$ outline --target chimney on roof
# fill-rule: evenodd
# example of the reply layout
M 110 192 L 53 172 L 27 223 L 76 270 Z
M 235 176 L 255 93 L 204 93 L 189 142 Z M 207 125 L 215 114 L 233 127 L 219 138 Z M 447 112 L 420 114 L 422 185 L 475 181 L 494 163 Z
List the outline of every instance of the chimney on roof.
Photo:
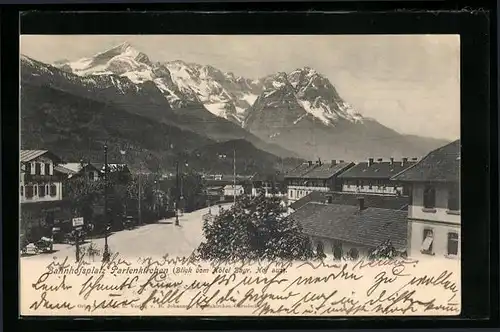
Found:
M 394 163 L 394 158 L 392 157 L 390 157 L 390 165 L 393 165 Z
M 337 164 L 337 161 L 335 160 L 331 160 L 331 165 L 333 166 Z
M 311 166 L 313 165 L 313 162 L 312 161 L 308 161 L 308 165 Z
M 359 197 L 357 198 L 358 200 L 359 211 L 361 211 L 365 209 L 365 202 L 364 197 Z
M 373 158 L 369 158 L 368 161 L 368 166 L 369 168 L 372 164 L 373 166 L 374 159 Z
M 383 160 L 383 158 L 378 158 L 377 160 L 378 162 L 382 162 Z
M 405 166 L 406 162 L 407 164 L 408 158 L 402 158 L 402 160 L 401 165 L 404 166 Z

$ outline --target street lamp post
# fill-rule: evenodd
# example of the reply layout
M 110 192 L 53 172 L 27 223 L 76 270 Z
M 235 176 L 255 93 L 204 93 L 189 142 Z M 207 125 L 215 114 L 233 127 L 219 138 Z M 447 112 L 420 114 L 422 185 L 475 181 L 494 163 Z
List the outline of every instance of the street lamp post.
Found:
M 108 244 L 108 229 L 109 231 L 108 224 L 108 209 L 107 205 L 108 201 L 108 169 L 107 150 L 108 148 L 106 143 L 104 146 L 104 162 L 105 160 L 104 169 L 104 205 L 105 227 L 105 243 L 102 261 L 104 262 L 108 262 L 110 258 L 110 256 Z
M 179 177 L 179 162 L 177 159 L 176 164 L 176 192 L 175 211 L 175 225 L 178 226 L 179 226 L 179 211 L 178 213 L 179 207 L 180 192 Z

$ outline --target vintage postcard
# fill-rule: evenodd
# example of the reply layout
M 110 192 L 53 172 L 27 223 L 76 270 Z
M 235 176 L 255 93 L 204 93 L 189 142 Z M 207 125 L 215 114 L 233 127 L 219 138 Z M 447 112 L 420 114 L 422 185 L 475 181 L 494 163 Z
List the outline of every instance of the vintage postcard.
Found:
M 62 35 L 20 35 L 20 106 L 21 130 L 19 194 L 20 200 L 20 315 L 102 316 L 107 315 L 173 316 L 455 316 L 461 313 L 460 95 L 460 39 L 458 35 Z

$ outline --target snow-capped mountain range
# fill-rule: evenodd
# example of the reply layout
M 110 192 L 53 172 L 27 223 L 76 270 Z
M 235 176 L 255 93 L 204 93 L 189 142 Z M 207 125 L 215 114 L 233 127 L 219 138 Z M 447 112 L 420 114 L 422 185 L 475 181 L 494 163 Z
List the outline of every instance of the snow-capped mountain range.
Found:
M 262 93 L 264 98 L 278 91 L 288 85 L 292 87 L 297 101 L 303 109 L 326 125 L 334 126 L 336 121 L 340 118 L 355 122 L 362 121 L 362 116 L 343 100 L 342 100 L 329 80 L 309 67 L 298 69 L 288 74 L 280 73 L 259 79 L 247 79 L 229 72 L 224 72 L 211 66 L 185 62 L 180 60 L 153 63 L 147 55 L 137 50 L 128 43 L 124 43 L 88 58 L 84 58 L 74 61 L 57 61 L 54 66 L 83 77 L 106 75 L 116 75 L 130 79 L 133 83 L 140 84 L 151 80 L 162 91 L 173 109 L 180 109 L 190 103 L 200 103 L 209 111 L 215 115 L 234 122 L 243 126 L 248 115 L 247 111 Z M 294 120 L 299 121 L 302 114 Z
M 46 64 L 25 56 L 21 56 L 21 73 L 22 83 L 40 87 L 46 86 L 84 98 L 115 105 L 127 112 L 201 135 L 217 142 L 244 139 L 260 149 L 278 156 L 291 157 L 357 160 L 379 156 L 383 157 L 420 156 L 446 142 L 439 140 L 403 135 L 382 125 L 373 119 L 365 118 L 343 99 L 329 79 L 309 67 L 299 68 L 288 73 L 280 72 L 256 79 L 245 78 L 229 72 L 224 72 L 212 66 L 167 59 L 155 62 L 126 42 L 90 57 L 74 60 L 61 60 L 51 64 Z

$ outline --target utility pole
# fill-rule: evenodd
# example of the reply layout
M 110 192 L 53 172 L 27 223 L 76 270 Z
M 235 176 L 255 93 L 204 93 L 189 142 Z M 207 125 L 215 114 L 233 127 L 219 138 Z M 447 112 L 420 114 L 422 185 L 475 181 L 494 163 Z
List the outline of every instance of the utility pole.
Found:
M 179 205 L 180 192 L 179 179 L 179 160 L 177 160 L 176 163 L 176 192 L 175 211 L 175 218 L 176 216 L 175 225 L 178 226 L 179 226 L 179 215 L 178 211 Z
M 233 186 L 234 202 L 234 206 L 236 203 L 236 158 L 235 149 L 233 149 Z
M 107 143 L 105 143 L 104 148 L 104 159 L 105 163 L 104 168 L 104 182 L 105 180 L 104 187 L 104 204 L 105 226 L 105 243 L 102 261 L 104 262 L 108 262 L 110 257 L 109 249 L 108 244 L 108 234 L 109 226 L 107 200 L 108 202 L 108 167 L 107 152 L 108 146 L 107 148 Z
M 140 165 L 140 168 L 138 176 L 138 217 L 139 225 L 143 224 L 142 223 L 142 213 L 141 209 L 142 191 L 142 162 Z

